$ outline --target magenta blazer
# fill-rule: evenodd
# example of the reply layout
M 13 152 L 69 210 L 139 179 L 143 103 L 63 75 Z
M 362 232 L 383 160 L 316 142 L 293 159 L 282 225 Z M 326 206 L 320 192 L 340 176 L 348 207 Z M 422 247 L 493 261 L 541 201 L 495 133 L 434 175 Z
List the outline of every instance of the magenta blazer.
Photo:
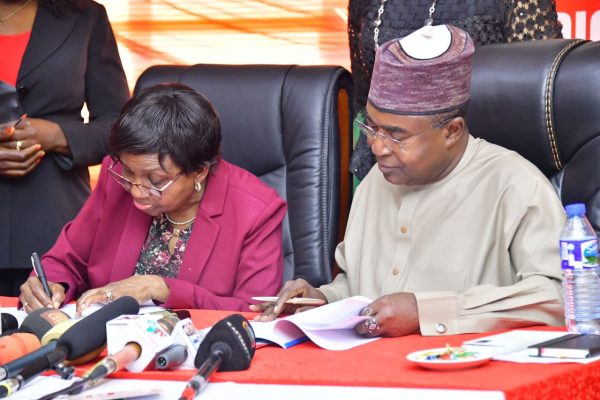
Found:
M 273 189 L 245 170 L 221 159 L 210 173 L 177 278 L 164 278 L 170 289 L 170 294 L 164 306 L 170 308 L 195 308 L 248 311 L 250 297 L 260 295 L 275 295 L 281 287 L 283 271 L 282 238 L 282 223 L 286 210 L 286 204 Z M 68 283 L 65 302 L 78 298 L 84 291 L 132 276 L 153 217 L 139 210 L 133 205 L 132 198 L 107 172 L 110 159 L 106 157 L 103 161 L 97 186 L 75 219 L 65 226 L 55 244 L 42 258 L 48 281 Z

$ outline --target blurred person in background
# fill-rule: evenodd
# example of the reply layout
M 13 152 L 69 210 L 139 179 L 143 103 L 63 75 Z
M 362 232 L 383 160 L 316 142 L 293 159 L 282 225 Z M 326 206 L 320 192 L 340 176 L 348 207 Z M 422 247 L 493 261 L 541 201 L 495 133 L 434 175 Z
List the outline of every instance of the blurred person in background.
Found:
M 107 153 L 107 144 L 110 128 L 130 95 L 112 30 L 104 6 L 90 0 L 0 0 L 0 47 L 3 56 L 0 65 L 0 79 L 5 86 L 14 87 L 22 110 L 28 116 L 14 129 L 14 120 L 0 125 L 0 268 L 0 295 L 18 295 L 20 286 L 31 272 L 31 252 L 45 253 L 56 240 L 63 226 L 75 217 L 90 193 L 88 166 L 98 164 Z M 85 124 L 80 113 L 85 102 L 89 111 L 89 121 Z

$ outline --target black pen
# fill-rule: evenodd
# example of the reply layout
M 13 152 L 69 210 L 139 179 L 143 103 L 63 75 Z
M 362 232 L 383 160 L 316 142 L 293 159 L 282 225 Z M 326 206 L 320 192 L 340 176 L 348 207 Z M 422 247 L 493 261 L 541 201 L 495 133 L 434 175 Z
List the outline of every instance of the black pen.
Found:
M 37 252 L 33 252 L 31 258 L 33 268 L 36 274 L 42 285 L 45 292 L 51 300 L 52 298 L 52 294 L 48 285 L 48 282 L 44 270 Z

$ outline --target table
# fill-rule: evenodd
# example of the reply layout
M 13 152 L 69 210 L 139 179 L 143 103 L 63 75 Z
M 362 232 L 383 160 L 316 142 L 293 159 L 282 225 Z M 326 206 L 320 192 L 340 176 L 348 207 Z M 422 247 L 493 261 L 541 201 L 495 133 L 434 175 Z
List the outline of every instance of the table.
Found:
M 297 385 L 320 385 L 324 386 L 467 390 L 497 392 L 502 392 L 507 400 L 552 398 L 573 399 L 597 399 L 600 392 L 600 362 L 583 365 L 577 364 L 556 364 L 552 365 L 520 364 L 492 361 L 478 368 L 452 371 L 433 371 L 420 368 L 406 360 L 406 354 L 417 350 L 444 346 L 448 343 L 453 346 L 460 345 L 463 341 L 480 337 L 487 334 L 468 334 L 444 337 L 425 337 L 414 335 L 398 338 L 386 338 L 345 351 L 326 351 L 307 341 L 286 350 L 272 345 L 258 349 L 249 369 L 245 371 L 215 373 L 210 382 L 233 382 L 242 384 Z M 138 373 L 122 371 L 112 375 L 117 378 L 186 381 L 193 375 L 194 371 L 171 371 L 167 372 L 149 371 Z M 199 328 L 208 327 L 231 313 L 228 312 L 205 310 L 189 310 L 195 325 Z M 253 317 L 253 313 L 242 313 L 247 317 Z M 535 329 L 557 329 L 547 327 Z

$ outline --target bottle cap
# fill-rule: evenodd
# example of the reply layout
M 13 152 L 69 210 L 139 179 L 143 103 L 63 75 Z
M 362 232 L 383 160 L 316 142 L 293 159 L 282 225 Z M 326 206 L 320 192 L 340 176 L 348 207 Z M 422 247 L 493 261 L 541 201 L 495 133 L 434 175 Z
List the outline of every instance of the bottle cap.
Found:
M 586 210 L 586 207 L 584 203 L 576 203 L 565 206 L 565 211 L 567 215 L 568 216 L 572 216 L 585 214 Z

